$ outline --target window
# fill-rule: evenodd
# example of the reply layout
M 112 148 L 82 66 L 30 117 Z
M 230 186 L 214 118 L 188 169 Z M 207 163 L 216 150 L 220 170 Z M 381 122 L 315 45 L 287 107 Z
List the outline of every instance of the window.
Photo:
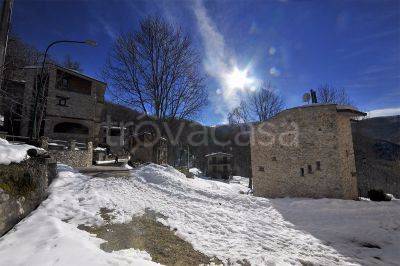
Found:
M 227 165 L 224 165 L 223 168 L 224 171 L 227 171 L 228 169 Z
M 64 122 L 63 122 L 54 126 L 54 133 L 58 133 L 75 134 L 87 135 L 89 132 L 89 131 L 88 127 L 85 126 L 78 123 Z
M 272 161 L 277 161 L 276 157 L 274 157 L 276 156 L 272 157 Z
M 259 166 L 259 171 L 264 172 L 265 170 L 263 166 Z
M 216 164 L 217 162 L 217 158 L 216 157 L 212 157 L 212 164 Z
M 91 95 L 92 87 L 92 82 L 84 78 L 78 77 L 80 76 L 70 74 L 61 70 L 57 70 L 57 89 L 70 91 L 83 94 Z
M 61 84 L 63 88 L 68 88 L 69 87 L 69 83 L 67 78 L 62 78 Z
M 61 106 L 68 107 L 67 104 L 67 100 L 70 98 L 61 96 L 57 96 L 55 97 L 59 100 L 58 101 L 57 105 Z
M 320 161 L 317 161 L 316 164 L 316 170 L 320 171 L 321 169 L 321 165 Z
M 300 168 L 300 176 L 304 176 L 304 168 Z
M 308 165 L 307 170 L 308 168 L 308 173 L 310 173 L 311 175 L 312 171 L 312 166 L 310 165 Z
M 120 128 L 111 128 L 109 132 L 109 135 L 112 136 L 119 136 L 121 135 L 121 131 Z
M 213 168 L 213 172 L 217 172 L 217 167 L 215 166 L 213 166 L 212 170 Z
M 227 163 L 227 157 L 225 155 L 223 158 L 223 162 L 224 164 Z

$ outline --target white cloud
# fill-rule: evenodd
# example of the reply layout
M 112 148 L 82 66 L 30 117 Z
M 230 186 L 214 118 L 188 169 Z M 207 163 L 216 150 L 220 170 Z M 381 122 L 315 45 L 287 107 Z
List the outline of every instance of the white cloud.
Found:
M 400 115 L 400 107 L 398 108 L 390 108 L 380 109 L 372 110 L 368 112 L 367 111 L 367 116 L 370 117 L 374 117 L 389 116 Z
M 270 75 L 275 77 L 279 76 L 281 72 L 275 67 L 271 67 L 269 71 Z
M 208 16 L 207 11 L 202 1 L 199 0 L 194 2 L 193 8 L 198 26 L 202 39 L 205 51 L 205 57 L 203 61 L 204 67 L 207 73 L 218 81 L 219 87 L 214 93 L 210 94 L 210 100 L 214 107 L 215 112 L 226 119 L 227 112 L 239 105 L 241 94 L 247 91 L 252 90 L 258 86 L 259 82 L 256 78 L 250 76 L 249 65 L 244 69 L 240 69 L 237 67 L 235 58 L 227 53 L 228 49 L 227 49 L 223 35 L 218 30 L 211 18 Z
M 276 48 L 272 46 L 271 46 L 268 51 L 269 55 L 273 56 L 276 52 Z

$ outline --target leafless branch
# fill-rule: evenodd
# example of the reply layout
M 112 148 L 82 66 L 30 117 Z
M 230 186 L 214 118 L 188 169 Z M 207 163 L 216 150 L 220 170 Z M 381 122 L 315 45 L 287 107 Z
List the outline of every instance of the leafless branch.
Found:
M 344 88 L 338 89 L 333 87 L 326 84 L 327 85 L 320 86 L 317 90 L 317 98 L 319 103 L 333 103 L 343 105 L 352 105 L 352 104 L 348 95 Z
M 284 105 L 282 100 L 280 96 L 275 93 L 270 83 L 265 83 L 256 91 L 251 93 L 242 101 L 238 107 L 228 114 L 228 120 L 231 124 L 244 123 L 255 121 L 265 121 L 275 115 L 282 110 Z
M 183 34 L 182 30 L 171 25 L 158 18 L 148 17 L 142 21 L 138 31 L 121 34 L 115 43 L 110 53 L 103 73 L 111 87 L 112 93 L 117 100 L 136 109 L 143 111 L 146 115 L 153 115 L 157 118 L 188 118 L 196 115 L 206 103 L 207 96 L 204 84 L 204 79 L 199 70 L 200 61 L 197 53 L 192 49 L 189 37 Z

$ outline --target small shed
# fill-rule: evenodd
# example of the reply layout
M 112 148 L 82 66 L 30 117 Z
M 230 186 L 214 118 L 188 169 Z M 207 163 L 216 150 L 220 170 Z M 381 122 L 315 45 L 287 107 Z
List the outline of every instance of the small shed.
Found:
M 207 164 L 206 175 L 214 178 L 218 178 L 227 179 L 231 176 L 232 172 L 233 165 L 233 161 L 232 159 L 233 155 L 227 153 L 221 152 L 210 153 L 204 156 L 207 158 Z
M 166 138 L 157 136 L 157 135 L 150 132 L 143 132 L 132 137 L 130 141 L 131 153 L 131 162 L 137 162 L 141 163 L 152 162 L 158 164 L 167 164 L 168 154 L 168 142 Z

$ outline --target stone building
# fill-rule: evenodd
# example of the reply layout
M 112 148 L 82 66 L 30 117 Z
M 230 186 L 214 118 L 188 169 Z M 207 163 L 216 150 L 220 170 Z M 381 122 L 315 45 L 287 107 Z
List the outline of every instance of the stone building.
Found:
M 266 122 L 254 126 L 251 138 L 251 151 L 252 171 L 254 194 L 258 196 L 269 197 L 290 197 L 333 198 L 354 199 L 358 197 L 356 172 L 350 118 L 366 115 L 352 107 L 333 104 L 313 104 L 284 110 Z
M 126 128 L 123 124 L 115 123 L 105 123 L 101 125 L 99 139 L 99 143 L 106 146 L 110 148 L 110 151 L 114 154 L 121 155 L 125 155 L 129 150 L 128 141 L 129 135 Z
M 168 161 L 168 144 L 167 140 L 163 137 L 159 137 L 155 134 L 150 132 L 143 132 L 139 134 L 134 135 L 129 138 L 129 143 L 131 158 L 131 163 L 144 163 L 151 162 L 159 164 L 166 164 Z
M 100 125 L 104 102 L 104 95 L 106 88 L 106 83 L 100 81 L 76 71 L 53 64 L 48 64 L 45 71 L 48 76 L 48 81 L 46 85 L 46 106 L 41 130 L 41 134 L 52 139 L 86 141 L 92 141 L 98 144 L 99 138 Z M 20 80 L 9 81 L 9 90 L 17 93 L 14 100 L 19 104 L 15 107 L 18 108 L 17 112 L 11 112 L 7 114 L 7 110 L 5 110 L 6 116 L 5 121 L 11 121 L 6 128 L 9 134 L 21 136 L 28 136 L 32 125 L 31 120 L 34 100 L 36 95 L 35 90 L 39 78 L 41 66 L 32 66 L 26 67 L 19 72 Z
M 215 152 L 217 153 L 213 153 L 205 155 L 207 159 L 207 164 L 206 175 L 215 178 L 220 178 L 227 179 L 231 176 L 232 172 L 232 161 L 233 163 L 232 157 L 234 157 L 230 154 L 221 152 Z

